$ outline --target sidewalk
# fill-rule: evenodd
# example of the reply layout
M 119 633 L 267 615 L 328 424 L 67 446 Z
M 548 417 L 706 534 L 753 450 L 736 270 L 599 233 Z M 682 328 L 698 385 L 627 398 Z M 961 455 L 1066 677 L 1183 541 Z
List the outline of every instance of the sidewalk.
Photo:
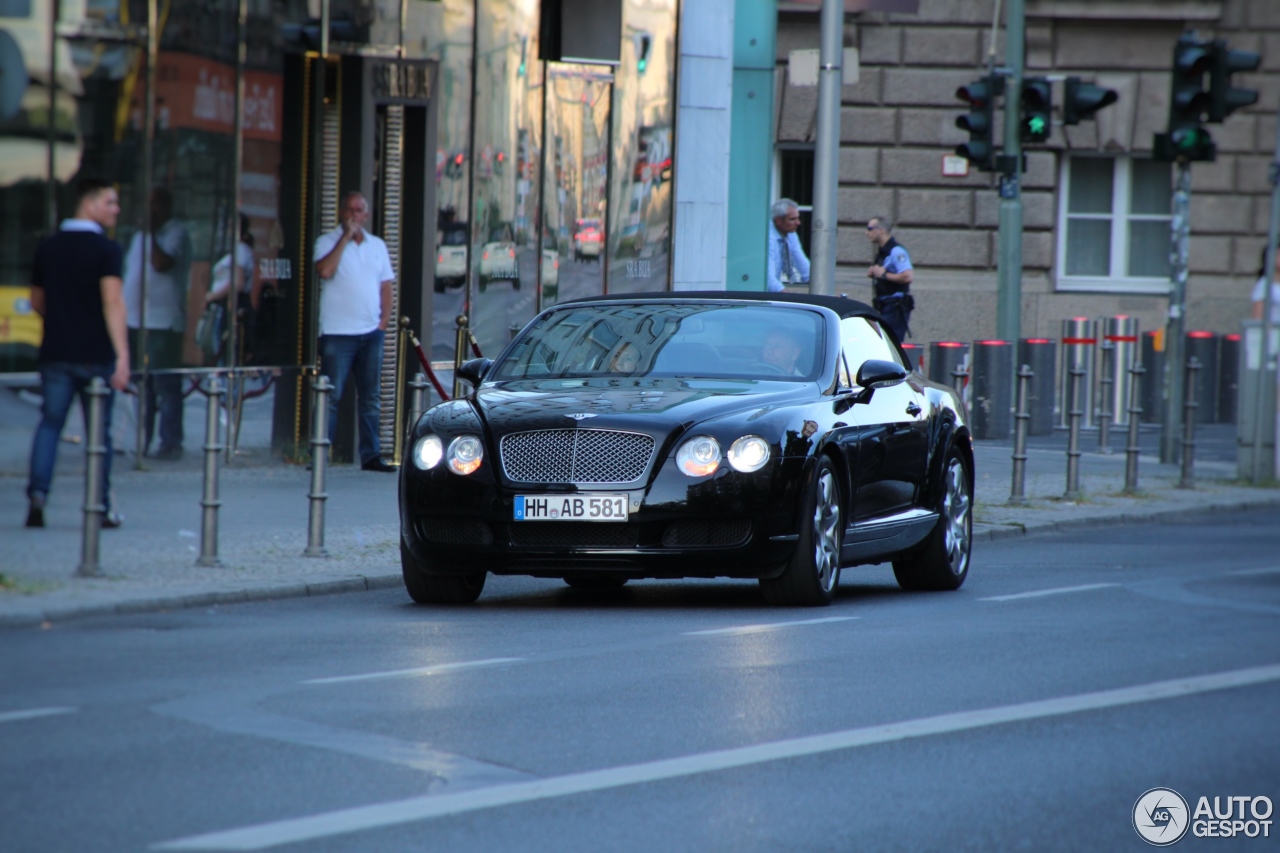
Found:
M 117 506 L 126 515 L 123 528 L 102 532 L 100 548 L 103 578 L 81 579 L 74 574 L 80 561 L 84 458 L 83 445 L 63 443 L 44 530 L 24 529 L 27 456 L 38 411 L 9 390 L 0 390 L 0 627 L 33 626 L 82 616 L 149 611 L 400 586 L 396 477 L 342 466 L 329 469 L 325 540 L 329 558 L 302 557 L 307 540 L 309 471 L 272 459 L 266 450 L 271 403 L 269 396 L 251 402 L 245 413 L 245 450 L 220 475 L 219 568 L 196 567 L 200 546 L 204 399 L 188 399 L 186 456 L 175 463 L 146 460 L 147 470 L 135 470 L 133 455 L 117 453 L 113 478 Z M 1200 431 L 1218 452 L 1197 466 L 1195 490 L 1176 489 L 1180 471 L 1144 454 L 1140 464 L 1140 496 L 1122 497 L 1125 454 L 1085 453 L 1081 464 L 1083 500 L 1064 501 L 1066 461 L 1061 434 L 1034 441 L 1028 455 L 1025 506 L 1010 506 L 1011 442 L 978 442 L 974 570 L 981 572 L 983 541 L 1102 524 L 1124 524 L 1205 511 L 1228 512 L 1280 504 L 1280 489 L 1252 487 L 1235 482 L 1235 464 L 1224 454 L 1234 427 L 1215 424 Z M 74 412 L 66 433 L 81 431 Z M 1154 444 L 1150 434 L 1143 438 L 1144 450 Z M 1112 445 L 1123 448 L 1123 436 L 1116 435 Z

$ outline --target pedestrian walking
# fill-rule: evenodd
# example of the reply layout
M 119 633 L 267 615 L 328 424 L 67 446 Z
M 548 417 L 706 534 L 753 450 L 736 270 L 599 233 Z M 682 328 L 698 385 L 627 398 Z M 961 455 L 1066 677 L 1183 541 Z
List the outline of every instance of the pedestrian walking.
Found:
M 129 379 L 130 365 L 122 278 L 122 251 L 104 232 L 115 227 L 120 209 L 116 190 L 101 180 L 84 178 L 77 184 L 75 217 L 63 221 L 58 231 L 38 246 L 33 265 L 31 295 L 32 308 L 43 318 L 44 330 L 38 360 L 42 394 L 41 419 L 34 435 L 29 468 L 27 527 L 44 528 L 44 510 L 53 479 L 59 440 L 74 398 L 79 394 L 88 429 L 90 404 L 87 388 L 94 377 L 101 377 L 112 389 L 101 402 L 105 448 L 100 503 L 106 508 L 101 527 L 119 528 L 122 518 L 111 506 L 110 474 L 113 451 L 110 428 L 114 391 L 123 390 Z
M 224 349 L 228 337 L 226 325 L 233 321 L 237 323 L 237 364 L 242 365 L 253 360 L 254 350 L 252 336 L 255 329 L 254 317 L 260 304 L 262 285 L 255 262 L 254 248 L 255 244 L 248 217 L 242 213 L 239 217 L 240 237 L 233 250 L 218 260 L 213 267 L 210 287 L 204 298 L 206 309 L 212 304 L 223 304 L 226 309 L 223 326 L 217 330 L 215 360 L 221 364 L 229 364 L 229 355 Z M 234 301 L 228 298 L 233 291 L 238 295 Z
M 135 362 L 141 364 L 143 356 L 139 351 L 143 318 L 142 301 L 142 272 L 144 263 L 148 264 L 145 319 L 146 327 L 146 356 L 149 371 L 168 371 L 183 367 L 183 349 L 187 320 L 186 309 L 191 257 L 191 242 L 186 228 L 173 217 L 173 200 L 169 189 L 157 186 L 150 195 L 151 235 L 145 237 L 141 228 L 134 234 L 125 258 L 125 297 L 128 308 L 129 343 Z M 144 393 L 146 415 L 143 446 L 139 452 L 157 459 L 173 461 L 182 458 L 184 437 L 182 376 L 173 372 L 149 377 Z M 149 453 L 158 415 L 159 421 L 159 449 L 153 454 Z
M 382 459 L 379 434 L 380 390 L 384 334 L 389 325 L 395 276 L 385 242 L 364 230 L 371 209 L 361 192 L 346 192 L 339 213 L 340 225 L 316 239 L 313 256 L 321 283 L 320 310 L 320 347 L 322 372 L 333 384 L 328 416 L 329 436 L 336 434 L 339 403 L 349 376 L 354 375 L 359 427 L 358 447 L 362 470 L 392 472 L 397 470 Z
M 774 202 L 771 208 L 771 221 L 769 226 L 767 287 L 770 292 L 782 292 L 787 285 L 808 283 L 810 274 L 810 262 L 803 249 L 797 233 L 801 220 L 797 204 L 789 199 L 783 198 Z
M 910 332 L 909 321 L 915 302 L 910 293 L 910 286 L 913 280 L 913 270 L 908 252 L 892 235 L 892 224 L 887 217 L 879 216 L 869 220 L 867 227 L 868 238 L 877 250 L 876 258 L 867 273 L 873 284 L 872 306 L 880 313 L 889 327 L 894 331 L 900 342 L 905 340 Z

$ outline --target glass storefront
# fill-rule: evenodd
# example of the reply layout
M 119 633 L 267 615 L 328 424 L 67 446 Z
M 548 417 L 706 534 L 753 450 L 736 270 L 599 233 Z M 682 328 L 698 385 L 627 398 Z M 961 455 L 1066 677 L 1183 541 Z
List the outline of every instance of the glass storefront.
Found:
M 32 370 L 42 330 L 29 305 L 30 264 L 36 245 L 70 210 L 78 177 L 104 177 L 119 188 L 123 211 L 114 238 L 127 248 L 141 230 L 145 212 L 180 233 L 188 255 L 179 274 L 186 289 L 184 364 L 194 367 L 209 361 L 193 340 L 204 298 L 237 243 L 247 243 L 253 259 L 239 363 L 283 365 L 303 363 L 314 349 L 297 345 L 299 323 L 308 334 L 299 294 L 308 288 L 302 210 L 325 201 L 287 175 L 297 156 L 288 137 L 305 92 L 290 74 L 290 57 L 319 52 L 322 0 L 246 0 L 246 25 L 238 27 L 239 0 L 59 0 L 57 28 L 53 28 L 54 0 L 0 0 L 0 63 L 18 63 L 29 80 L 25 88 L 0 87 L 0 371 Z M 434 362 L 453 361 L 455 316 L 467 314 L 482 354 L 492 356 L 544 306 L 597 293 L 668 289 L 677 0 L 623 0 L 621 63 L 616 66 L 543 62 L 539 57 L 539 0 L 328 0 L 330 54 L 425 61 L 432 69 L 430 149 L 418 168 L 435 187 L 426 250 L 398 271 L 402 288 L 422 288 L 423 327 L 417 330 Z M 400 143 L 394 134 L 401 111 L 379 106 L 373 158 L 381 171 Z M 157 18 L 155 68 L 148 73 L 148 14 Z M 376 208 L 390 203 L 379 173 L 370 179 Z M 326 207 L 313 217 L 318 230 L 334 227 Z M 149 98 L 155 113 L 149 140 L 146 125 Z M 398 222 L 375 209 L 374 224 Z

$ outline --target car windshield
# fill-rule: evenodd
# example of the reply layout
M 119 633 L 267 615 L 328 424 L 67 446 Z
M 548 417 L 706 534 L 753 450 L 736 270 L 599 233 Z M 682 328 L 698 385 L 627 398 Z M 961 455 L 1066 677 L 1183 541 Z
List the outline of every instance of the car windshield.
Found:
M 491 230 L 489 237 L 489 242 L 513 242 L 512 234 L 509 226 L 504 225 L 495 227 Z
M 465 226 L 447 228 L 442 232 L 441 239 L 441 245 L 452 246 L 465 246 L 467 242 L 467 235 Z
M 812 381 L 821 373 L 825 323 L 821 314 L 813 309 L 752 304 L 734 305 L 707 303 L 610 303 L 565 307 L 545 313 L 525 330 L 489 376 L 495 380 L 606 377 L 662 377 Z

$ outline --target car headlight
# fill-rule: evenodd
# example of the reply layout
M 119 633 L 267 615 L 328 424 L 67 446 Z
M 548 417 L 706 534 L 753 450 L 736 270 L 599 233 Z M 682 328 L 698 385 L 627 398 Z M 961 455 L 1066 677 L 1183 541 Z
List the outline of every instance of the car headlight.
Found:
M 739 472 L 748 473 L 761 469 L 769 460 L 771 453 L 770 444 L 760 436 L 750 435 L 737 439 L 731 446 L 727 455 L 730 466 Z
M 447 462 L 450 469 L 459 475 L 469 475 L 478 469 L 483 458 L 483 444 L 478 437 L 467 435 L 456 437 L 449 445 L 447 453 Z
M 676 456 L 677 465 L 684 474 L 693 477 L 709 476 L 718 469 L 721 458 L 720 446 L 714 437 L 706 436 L 696 436 L 686 441 L 678 450 Z
M 425 436 L 418 440 L 414 446 L 412 457 L 414 463 L 420 470 L 429 470 L 435 467 L 440 461 L 443 455 L 443 445 L 439 437 L 433 434 Z

